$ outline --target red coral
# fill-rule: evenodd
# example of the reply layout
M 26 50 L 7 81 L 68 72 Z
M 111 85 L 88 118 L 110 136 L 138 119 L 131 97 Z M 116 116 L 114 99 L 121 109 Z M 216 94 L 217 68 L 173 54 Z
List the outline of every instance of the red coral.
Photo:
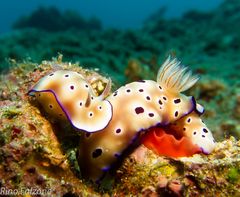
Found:
M 142 138 L 142 143 L 148 148 L 152 150 L 157 154 L 172 157 L 177 157 L 192 156 L 192 155 L 197 153 L 201 153 L 202 151 L 199 147 L 191 142 L 191 140 L 186 137 L 181 137 L 180 139 L 176 139 L 173 134 L 169 134 L 169 130 L 168 132 L 166 128 L 155 127 L 150 129 L 146 133 Z

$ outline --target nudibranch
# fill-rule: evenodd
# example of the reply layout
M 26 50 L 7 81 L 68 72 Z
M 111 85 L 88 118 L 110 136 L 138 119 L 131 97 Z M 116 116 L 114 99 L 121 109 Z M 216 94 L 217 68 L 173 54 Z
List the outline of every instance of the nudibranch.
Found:
M 43 77 L 29 92 L 36 95 L 36 97 L 48 113 L 56 117 L 60 116 L 67 119 L 76 128 L 85 132 L 80 141 L 79 152 L 79 164 L 83 175 L 95 181 L 100 180 L 104 175 L 121 157 L 142 135 L 142 133 L 150 132 L 159 136 L 150 129 L 162 127 L 164 131 L 168 125 L 171 130 L 187 140 L 188 144 L 195 147 L 196 152 L 201 151 L 205 153 L 209 153 L 214 149 L 215 143 L 211 132 L 201 120 L 200 116 L 204 109 L 198 104 L 192 96 L 185 96 L 182 92 L 190 88 L 197 82 L 198 78 L 188 71 L 186 67 L 182 66 L 178 60 L 168 57 L 159 70 L 157 76 L 157 81 L 147 80 L 143 80 L 127 84 L 109 95 L 111 83 L 108 84 L 102 95 L 96 97 L 90 84 L 85 80 L 83 76 L 75 72 L 60 70 Z M 159 146 L 159 149 L 165 149 L 166 142 L 161 142 L 154 146 Z
M 47 113 L 55 117 L 65 119 L 66 117 L 75 128 L 89 132 L 93 132 L 101 130 L 107 126 L 112 117 L 112 106 L 108 100 L 103 100 L 105 95 L 109 90 L 111 83 L 108 84 L 107 87 L 101 96 L 96 97 L 90 84 L 86 81 L 82 75 L 76 72 L 61 70 L 59 70 L 40 79 L 40 80 L 29 92 L 30 95 L 35 94 L 37 99 L 44 108 Z

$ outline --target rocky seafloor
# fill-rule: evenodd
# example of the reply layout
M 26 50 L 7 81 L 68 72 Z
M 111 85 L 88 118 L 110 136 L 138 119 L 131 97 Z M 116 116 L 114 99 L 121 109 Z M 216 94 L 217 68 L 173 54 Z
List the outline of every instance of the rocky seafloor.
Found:
M 50 31 L 40 28 L 20 28 L 7 35 L 0 37 L 0 66 L 2 73 L 0 79 L 0 187 L 11 189 L 31 188 L 44 189 L 50 189 L 51 193 L 45 194 L 51 196 L 181 196 L 240 196 L 240 79 L 240 29 L 236 28 L 240 23 L 240 2 L 236 0 L 227 0 L 216 9 L 208 13 L 193 11 L 187 13 L 179 19 L 165 19 L 160 11 L 149 18 L 141 30 L 93 29 L 74 29 Z M 40 77 L 59 67 L 80 72 L 87 78 L 94 78 L 92 85 L 97 94 L 103 90 L 109 76 L 113 79 L 113 91 L 124 83 L 141 79 L 155 79 L 156 72 L 164 59 L 169 54 L 179 57 L 183 63 L 190 66 L 194 73 L 198 73 L 201 77 L 198 83 L 185 94 L 195 96 L 199 103 L 205 107 L 203 118 L 218 142 L 215 151 L 209 155 L 196 155 L 187 158 L 173 159 L 165 157 L 159 157 L 142 145 L 126 158 L 114 176 L 105 181 L 99 186 L 82 179 L 80 170 L 76 158 L 78 143 L 81 136 L 66 123 L 59 124 L 46 115 L 35 101 L 27 95 L 28 91 Z M 51 61 L 41 61 L 46 59 L 50 60 L 58 53 L 62 53 L 66 63 L 62 62 L 61 55 Z M 6 69 L 9 61 L 11 66 Z

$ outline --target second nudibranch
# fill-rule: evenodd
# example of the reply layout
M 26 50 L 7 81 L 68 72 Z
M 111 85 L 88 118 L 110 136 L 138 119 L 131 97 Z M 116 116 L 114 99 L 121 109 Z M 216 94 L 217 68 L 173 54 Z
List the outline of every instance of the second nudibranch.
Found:
M 157 77 L 157 81 L 145 80 L 130 83 L 120 88 L 109 96 L 105 97 L 111 89 L 109 83 L 102 96 L 95 96 L 91 87 L 81 75 L 75 72 L 69 71 L 57 71 L 41 79 L 29 92 L 36 94 L 39 101 L 44 107 L 46 111 L 54 116 L 61 117 L 66 117 L 75 128 L 86 131 L 85 135 L 81 139 L 79 150 L 79 162 L 83 175 L 95 181 L 100 179 L 119 159 L 123 152 L 138 138 L 141 131 L 144 132 L 153 127 L 164 127 L 176 122 L 175 131 L 186 138 L 194 146 L 196 146 L 205 153 L 209 153 L 214 149 L 215 145 L 211 132 L 201 120 L 199 116 L 204 110 L 197 104 L 192 96 L 188 97 L 180 93 L 195 85 L 198 78 L 193 75 L 175 59 L 169 57 L 160 68 Z M 184 132 L 181 131 L 185 122 L 181 122 L 185 117 L 191 115 L 194 120 L 191 124 L 184 126 Z

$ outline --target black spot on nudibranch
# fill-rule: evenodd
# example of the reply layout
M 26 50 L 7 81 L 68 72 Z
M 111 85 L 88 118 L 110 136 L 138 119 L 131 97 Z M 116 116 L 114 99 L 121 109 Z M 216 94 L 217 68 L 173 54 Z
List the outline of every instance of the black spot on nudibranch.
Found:
M 102 106 L 98 106 L 98 109 L 101 110 L 102 108 Z
M 118 93 L 116 92 L 118 91 L 114 92 L 113 96 L 117 96 Z
M 189 124 L 191 122 L 191 118 L 188 118 L 187 121 Z
M 139 89 L 139 92 L 143 92 L 144 90 L 143 89 Z
M 79 105 L 82 106 L 82 102 L 80 102 Z
M 163 100 L 167 101 L 166 100 L 168 99 L 164 96 L 163 95 Z
M 178 115 L 178 111 L 176 111 L 174 115 L 175 115 L 176 118 Z
M 88 88 L 89 87 L 86 83 L 85 87 Z
M 89 116 L 92 117 L 93 115 L 92 111 L 91 113 L 90 111 Z
M 163 104 L 161 100 L 159 99 L 158 103 L 161 105 Z
M 195 130 L 193 134 L 196 135 L 197 133 Z
M 49 108 L 53 108 L 53 107 L 50 103 Z
M 203 138 L 205 138 L 205 135 L 202 135 Z
M 92 156 L 93 158 L 97 158 L 97 157 L 101 156 L 102 152 L 102 149 L 98 148 L 96 149 L 92 152 Z
M 179 99 L 175 99 L 174 102 L 176 104 L 180 103 L 181 101 L 181 99 L 177 98 Z
M 162 90 L 162 88 L 163 87 L 159 86 L 159 89 Z
M 183 130 L 185 131 L 186 129 L 184 126 Z
M 135 110 L 136 114 L 139 114 L 144 112 L 144 109 L 141 107 L 136 107 Z
M 206 133 L 208 133 L 208 130 L 204 128 L 203 127 L 203 132 Z
M 53 73 L 48 76 L 53 76 L 54 74 Z
M 73 90 L 74 88 L 73 84 L 72 86 L 71 84 L 70 89 Z
M 116 133 L 120 133 L 121 131 L 121 129 L 119 127 L 117 130 L 116 128 Z
M 150 100 L 150 97 L 148 96 L 145 98 L 148 100 Z
M 68 73 L 67 75 L 66 73 L 65 77 L 69 77 Z
M 129 93 L 132 91 L 129 89 L 127 89 L 126 92 Z
M 149 117 L 153 117 L 154 115 L 154 113 L 149 113 L 149 115 L 148 113 Z

